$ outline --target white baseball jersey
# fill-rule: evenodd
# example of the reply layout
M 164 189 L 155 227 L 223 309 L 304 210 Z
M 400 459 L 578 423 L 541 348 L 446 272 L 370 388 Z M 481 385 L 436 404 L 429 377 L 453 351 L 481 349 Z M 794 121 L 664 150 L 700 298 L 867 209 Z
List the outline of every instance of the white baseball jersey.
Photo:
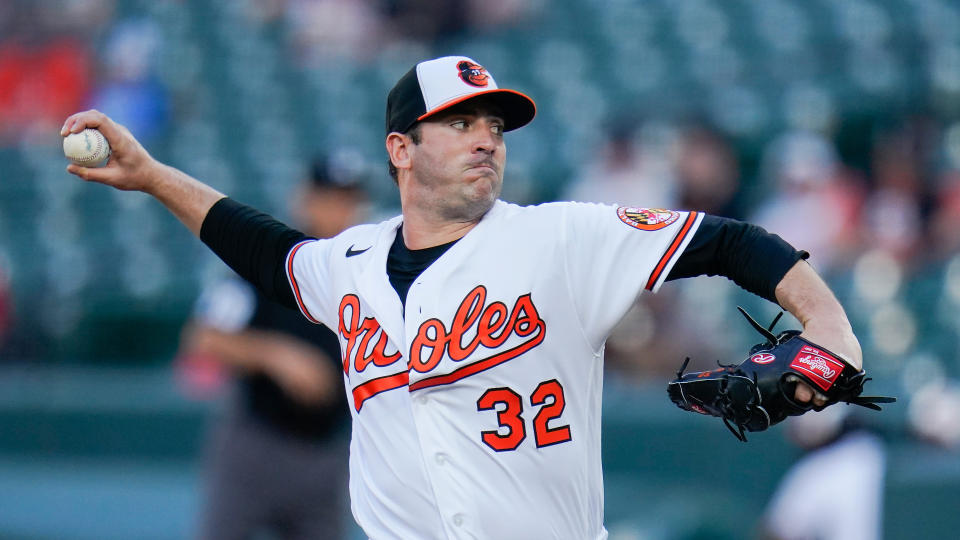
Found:
M 553 203 L 525 208 L 498 201 L 485 218 L 413 281 L 404 307 L 388 280 L 385 263 L 402 218 L 352 228 L 332 239 L 298 243 L 287 257 L 287 273 L 304 316 L 338 330 L 343 354 L 344 378 L 353 418 L 350 464 L 350 490 L 354 517 L 371 539 L 486 539 L 605 538 L 600 438 L 603 349 L 607 335 L 643 289 L 657 290 L 699 225 L 703 214 L 576 203 Z

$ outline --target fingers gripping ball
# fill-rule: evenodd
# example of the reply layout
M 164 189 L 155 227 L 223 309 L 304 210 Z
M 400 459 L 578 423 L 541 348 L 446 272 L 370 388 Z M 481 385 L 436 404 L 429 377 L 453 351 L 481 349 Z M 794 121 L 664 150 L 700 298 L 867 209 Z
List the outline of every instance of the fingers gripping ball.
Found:
M 880 411 L 879 403 L 892 403 L 896 398 L 875 396 L 861 396 L 866 378 L 865 371 L 854 368 L 831 352 L 799 336 L 800 331 L 788 330 L 776 336 L 771 331 L 780 316 L 766 329 L 740 309 L 741 313 L 766 338 L 765 342 L 752 347 L 746 359 L 739 364 L 721 365 L 715 370 L 683 374 L 687 361 L 683 364 L 675 380 L 668 384 L 668 396 L 681 409 L 719 417 L 735 436 L 742 441 L 746 441 L 744 431 L 762 431 L 790 416 L 799 416 L 812 409 L 819 410 L 842 401 Z M 823 406 L 798 402 L 793 398 L 799 382 L 804 382 L 827 398 Z
M 85 167 L 100 167 L 105 166 L 109 158 L 111 149 L 104 135 L 98 130 L 89 128 L 77 133 L 72 133 L 66 136 L 63 141 L 64 154 L 74 164 Z

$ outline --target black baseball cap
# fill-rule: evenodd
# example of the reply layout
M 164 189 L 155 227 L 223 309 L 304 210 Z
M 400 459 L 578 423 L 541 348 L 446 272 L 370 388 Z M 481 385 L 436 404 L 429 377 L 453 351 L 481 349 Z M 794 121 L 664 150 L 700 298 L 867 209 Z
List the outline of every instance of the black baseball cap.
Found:
M 348 191 L 363 191 L 365 183 L 368 179 L 368 173 L 366 169 L 366 163 L 361 154 L 353 148 L 338 148 L 327 155 L 318 155 L 311 163 L 309 168 L 308 179 L 311 186 L 317 188 L 336 189 Z
M 504 116 L 504 132 L 524 126 L 532 120 L 536 113 L 536 106 L 532 99 L 524 94 L 514 90 L 499 88 L 491 74 L 482 66 L 470 58 L 462 56 L 447 56 L 418 63 L 399 79 L 388 95 L 386 113 L 386 134 L 393 132 L 405 133 L 416 123 L 460 103 L 481 96 L 489 97 L 501 108 Z

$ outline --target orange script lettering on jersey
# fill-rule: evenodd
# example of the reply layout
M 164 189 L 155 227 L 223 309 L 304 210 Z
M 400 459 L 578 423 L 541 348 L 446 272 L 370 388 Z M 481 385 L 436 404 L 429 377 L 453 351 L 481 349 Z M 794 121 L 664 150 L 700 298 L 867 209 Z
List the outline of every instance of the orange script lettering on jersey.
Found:
M 466 360 L 481 345 L 490 349 L 500 347 L 513 335 L 531 338 L 527 341 L 539 343 L 546 325 L 539 315 L 529 293 L 519 297 L 510 311 L 504 303 L 495 301 L 485 306 L 486 288 L 481 284 L 468 293 L 457 309 L 449 329 L 438 318 L 430 319 L 422 323 L 411 345 L 408 367 L 422 373 L 432 371 L 446 354 L 456 362 Z M 466 335 L 475 326 L 476 333 L 466 344 L 462 343 Z
M 486 306 L 486 287 L 477 286 L 467 294 L 456 311 L 448 329 L 443 322 L 435 318 L 423 321 L 411 345 L 406 370 L 373 378 L 357 385 L 351 390 L 355 409 L 359 412 L 366 401 L 379 393 L 407 386 L 411 392 L 424 388 L 452 383 L 513 359 L 538 346 L 544 339 L 547 325 L 540 317 L 529 293 L 519 297 L 511 310 L 503 302 L 495 301 Z M 363 372 L 370 364 L 380 367 L 390 366 L 401 359 L 401 353 L 386 354 L 388 338 L 375 318 L 361 316 L 359 298 L 353 294 L 343 296 L 339 308 L 339 332 L 345 341 L 343 345 L 343 369 L 349 378 L 351 359 L 355 373 Z M 423 374 L 436 368 L 446 354 L 454 361 L 461 362 L 473 356 L 479 345 L 489 349 L 500 349 L 513 336 L 525 339 L 521 342 L 505 350 L 499 350 L 490 356 L 478 358 L 447 373 L 423 378 L 413 383 L 409 382 L 409 369 Z M 472 334 L 468 342 L 463 341 Z
M 361 321 L 359 299 L 356 295 L 348 294 L 343 297 L 339 309 L 339 332 L 347 342 L 343 348 L 343 369 L 349 376 L 349 366 L 351 353 L 355 353 L 354 358 L 354 370 L 361 373 L 371 362 L 377 366 L 387 366 L 398 360 L 401 356 L 399 351 L 389 356 L 385 352 L 388 339 L 376 319 L 368 317 Z M 372 350 L 368 353 L 369 344 L 376 335 L 377 340 Z

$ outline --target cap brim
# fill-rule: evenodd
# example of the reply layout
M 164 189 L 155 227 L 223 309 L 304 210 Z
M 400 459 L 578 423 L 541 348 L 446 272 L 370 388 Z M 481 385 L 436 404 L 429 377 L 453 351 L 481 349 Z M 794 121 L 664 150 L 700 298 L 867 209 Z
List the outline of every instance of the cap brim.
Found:
M 510 131 L 521 127 L 532 121 L 536 113 L 536 106 L 533 100 L 524 94 L 510 89 L 492 89 L 472 93 L 463 97 L 449 101 L 418 117 L 416 121 L 422 121 L 459 104 L 482 97 L 488 98 L 503 110 L 504 119 L 504 131 Z

